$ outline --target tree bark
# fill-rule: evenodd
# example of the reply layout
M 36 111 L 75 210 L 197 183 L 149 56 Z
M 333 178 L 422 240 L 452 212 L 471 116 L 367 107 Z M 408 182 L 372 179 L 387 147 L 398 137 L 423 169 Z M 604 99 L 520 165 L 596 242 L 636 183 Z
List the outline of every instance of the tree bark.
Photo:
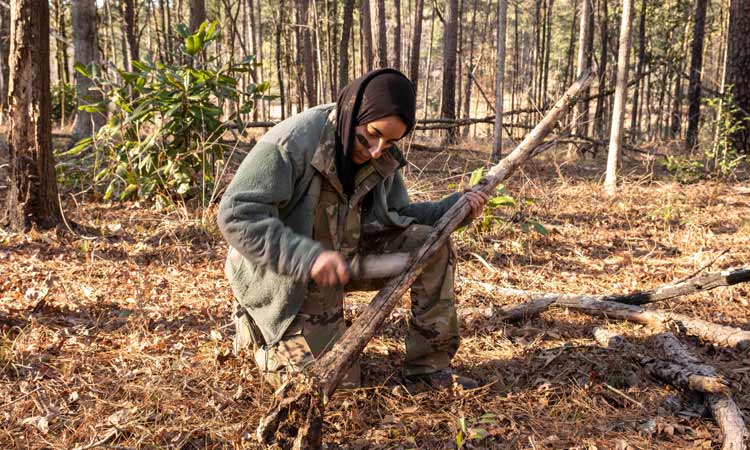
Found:
M 10 12 L 5 8 L 0 8 L 0 124 L 4 123 L 8 106 L 9 63 L 10 35 Z
M 290 380 L 276 392 L 274 402 L 268 414 L 262 419 L 257 431 L 257 437 L 262 443 L 269 444 L 279 438 L 293 440 L 296 449 L 316 449 L 321 447 L 323 414 L 325 404 L 335 391 L 344 374 L 391 312 L 434 254 L 444 246 L 450 235 L 465 219 L 471 209 L 464 195 L 447 211 L 435 225 L 434 230 L 421 247 L 412 254 L 410 268 L 401 275 L 390 280 L 334 346 L 311 365 L 307 371 L 299 374 Z M 500 182 L 508 177 L 531 156 L 534 150 L 552 130 L 557 122 L 575 102 L 575 98 L 590 81 L 590 73 L 584 73 L 568 90 L 545 117 L 514 151 L 489 171 L 487 176 L 474 187 L 475 191 L 493 193 Z M 276 442 L 286 449 L 291 442 Z
M 750 347 L 750 332 L 738 328 L 721 325 L 680 314 L 609 301 L 605 301 L 606 296 L 550 293 L 539 293 L 502 288 L 497 290 L 499 294 L 509 296 L 532 296 L 525 309 L 541 312 L 552 305 L 571 309 L 592 315 L 631 321 L 659 329 L 671 326 L 675 326 L 689 334 L 722 346 L 744 350 Z
M 49 5 L 47 0 L 11 0 L 11 17 L 10 83 L 9 88 L 10 111 L 9 142 L 9 189 L 6 196 L 5 217 L 0 221 L 11 229 L 20 231 L 33 224 L 43 228 L 54 227 L 62 218 L 59 206 L 51 132 L 50 76 L 49 63 L 50 50 L 49 45 Z
M 394 0 L 394 5 L 395 23 L 393 36 L 394 38 L 394 55 L 392 67 L 397 70 L 401 70 L 402 64 L 402 34 L 401 11 L 401 0 Z
M 633 0 L 623 0 L 623 8 L 619 39 L 617 74 L 617 81 L 613 107 L 612 126 L 605 181 L 604 185 L 606 194 L 613 197 L 616 193 L 617 166 L 623 140 L 623 131 L 626 95 L 627 91 L 628 68 L 631 39 L 631 28 Z
M 284 28 L 283 26 L 284 20 L 285 0 L 280 0 L 278 20 L 276 24 L 276 36 L 275 40 L 276 46 L 275 51 L 277 75 L 279 86 L 280 108 L 281 117 L 282 121 L 286 116 L 286 107 L 285 109 L 286 102 L 283 67 L 282 52 L 282 36 L 284 32 Z
M 497 63 L 495 85 L 495 118 L 493 140 L 493 147 L 491 156 L 491 160 L 495 162 L 500 160 L 503 148 L 502 141 L 503 127 L 502 120 L 503 116 L 504 90 L 504 82 L 506 47 L 507 0 L 499 0 L 498 11 L 498 33 L 497 56 Z
M 344 12 L 342 26 L 342 33 L 339 50 L 339 86 L 342 88 L 349 83 L 349 58 L 348 47 L 352 28 L 354 4 L 354 0 L 344 0 Z
M 653 376 L 686 391 L 696 391 L 701 393 L 714 394 L 725 396 L 730 394 L 727 380 L 717 374 L 714 369 L 704 365 L 699 366 L 683 360 L 674 354 L 668 354 L 669 360 L 656 358 L 646 355 L 646 351 L 642 347 L 626 342 L 623 337 L 609 330 L 597 326 L 593 333 L 596 340 L 602 347 L 623 352 L 632 358 L 644 369 Z
M 747 70 L 750 66 L 750 7 L 747 0 L 731 0 L 730 4 L 727 55 L 726 61 L 725 84 L 733 86 L 731 93 L 735 106 L 738 110 L 735 115 L 735 120 L 744 122 L 730 138 L 735 149 L 743 154 L 750 154 L 750 70 Z
M 636 85 L 633 94 L 633 99 L 631 115 L 630 138 L 634 143 L 639 133 L 639 103 L 642 92 L 643 79 L 642 74 L 644 70 L 646 55 L 645 51 L 646 45 L 646 19 L 647 5 L 646 0 L 641 0 L 641 9 L 639 19 L 639 42 L 638 59 L 636 69 L 636 79 L 641 80 Z
M 608 0 L 600 0 L 600 45 L 599 62 L 597 90 L 601 92 L 606 89 L 606 79 L 608 52 Z M 604 97 L 598 97 L 594 117 L 594 131 L 593 135 L 600 138 L 606 134 L 606 126 L 603 121 L 604 113 Z
M 372 27 L 371 19 L 370 0 L 360 0 L 360 24 L 362 40 L 362 57 L 365 63 L 365 67 L 368 72 L 373 70 L 373 50 Z
M 374 0 L 370 3 L 372 7 L 372 15 L 371 16 L 374 21 L 374 24 L 371 30 L 372 36 L 373 34 L 374 53 L 377 58 L 377 67 L 380 68 L 388 67 L 388 52 L 386 24 L 385 0 Z
M 593 0 L 583 0 L 582 12 L 580 17 L 579 38 L 577 60 L 577 72 L 579 73 L 591 67 L 591 62 L 592 48 L 588 45 L 591 41 L 590 37 L 593 33 L 591 16 L 594 14 L 593 4 Z M 582 98 L 577 106 L 577 113 L 575 117 L 575 129 L 577 134 L 586 134 L 586 130 L 588 126 L 589 102 L 586 98 Z M 571 143 L 568 148 L 568 152 L 567 159 L 572 160 L 577 157 L 577 147 Z M 587 97 L 589 93 L 585 92 L 582 97 Z
M 97 67 L 101 64 L 98 50 L 96 0 L 72 0 L 72 23 L 75 57 L 76 61 L 87 66 L 93 64 Z M 79 109 L 72 134 L 72 142 L 91 135 L 97 131 L 106 122 L 106 116 L 101 113 L 91 113 Z M 75 75 L 78 106 L 100 102 L 102 98 L 101 93 L 94 88 L 92 80 L 76 71 Z
M 139 44 L 137 24 L 137 14 L 135 6 L 135 0 L 123 0 L 123 6 L 125 31 L 129 52 L 130 62 L 139 60 Z
M 206 20 L 206 15 L 205 0 L 189 0 L 189 28 L 191 32 L 195 32 L 199 29 L 201 24 Z M 133 1 L 131 0 L 124 0 L 127 1 Z
M 471 78 L 475 69 L 474 62 L 475 32 L 477 8 L 478 0 L 474 0 L 473 3 L 470 29 L 468 67 L 467 72 L 464 99 L 463 116 L 465 119 L 470 118 L 470 109 L 472 78 Z M 463 137 L 467 139 L 469 131 L 469 127 L 465 127 L 463 133 Z
M 416 0 L 415 4 L 413 32 L 410 53 L 410 62 L 409 77 L 414 84 L 415 89 L 418 93 L 419 78 L 420 52 L 424 4 L 424 0 Z
M 447 0 L 447 6 L 445 16 L 445 28 L 443 38 L 443 68 L 441 117 L 445 118 L 456 119 L 456 72 L 457 50 L 458 14 L 458 0 Z M 443 141 L 444 146 L 456 143 L 458 135 L 455 129 L 446 132 Z

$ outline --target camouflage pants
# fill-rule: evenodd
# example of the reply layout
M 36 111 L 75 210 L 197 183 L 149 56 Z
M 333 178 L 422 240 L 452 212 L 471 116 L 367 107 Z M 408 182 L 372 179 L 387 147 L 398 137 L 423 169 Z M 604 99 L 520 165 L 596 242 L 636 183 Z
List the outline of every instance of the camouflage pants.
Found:
M 406 340 L 406 354 L 404 372 L 406 376 L 428 374 L 448 367 L 459 346 L 457 318 L 454 302 L 454 261 L 453 252 L 449 242 L 435 254 L 411 288 L 411 312 Z M 344 287 L 320 287 L 311 282 L 306 300 L 282 339 L 275 345 L 256 349 L 255 360 L 271 385 L 278 387 L 287 374 L 301 370 L 333 345 L 347 329 L 342 308 L 345 291 L 379 290 L 387 280 L 378 280 L 356 280 Z M 418 248 L 431 232 L 431 226 L 413 225 L 404 230 L 365 236 L 359 250 L 364 254 L 407 252 Z M 360 382 L 359 364 L 354 364 L 342 382 L 341 387 L 358 387 Z

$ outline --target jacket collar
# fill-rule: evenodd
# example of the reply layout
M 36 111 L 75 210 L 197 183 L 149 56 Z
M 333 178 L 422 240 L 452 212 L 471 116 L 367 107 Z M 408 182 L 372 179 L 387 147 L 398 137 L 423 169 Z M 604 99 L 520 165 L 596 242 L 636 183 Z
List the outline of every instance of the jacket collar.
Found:
M 342 185 L 336 172 L 335 153 L 336 108 L 332 106 L 322 132 L 318 145 L 314 153 L 310 164 L 321 173 L 339 193 L 345 199 Z M 381 157 L 377 159 L 371 159 L 365 166 L 360 169 L 360 172 L 367 173 L 371 172 L 370 166 L 383 178 L 389 177 L 398 169 L 406 164 L 404 157 L 400 150 L 394 145 L 385 151 Z M 358 175 L 357 180 L 361 179 Z

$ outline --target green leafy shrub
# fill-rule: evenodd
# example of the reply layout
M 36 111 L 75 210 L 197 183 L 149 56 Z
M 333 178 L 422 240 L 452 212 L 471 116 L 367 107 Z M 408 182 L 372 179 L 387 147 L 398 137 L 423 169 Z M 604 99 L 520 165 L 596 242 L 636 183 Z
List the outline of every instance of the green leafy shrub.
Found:
M 67 121 L 70 121 L 76 110 L 76 92 L 74 87 L 70 83 L 59 82 L 51 88 L 51 119 L 57 121 L 62 120 L 63 114 Z
M 737 120 L 739 109 L 734 102 L 731 89 L 727 89 L 727 93 L 723 96 L 704 99 L 705 104 L 716 111 L 716 121 L 711 123 L 714 127 L 713 143 L 701 153 L 690 155 L 667 155 L 663 163 L 664 167 L 681 183 L 693 183 L 703 179 L 714 177 L 721 178 L 733 178 L 737 176 L 737 171 L 747 155 L 743 155 L 734 148 L 730 137 L 743 127 L 748 126 L 748 119 L 742 120 Z
M 103 199 L 154 199 L 158 205 L 168 204 L 176 198 L 188 199 L 197 198 L 205 206 L 215 198 L 215 184 L 224 166 L 224 149 L 219 139 L 233 125 L 242 128 L 241 115 L 251 112 L 257 99 L 262 98 L 269 87 L 267 83 L 251 85 L 243 92 L 238 89 L 238 75 L 250 71 L 255 63 L 254 56 L 249 56 L 240 62 L 220 64 L 217 57 L 208 57 L 206 50 L 219 36 L 216 22 L 204 22 L 196 33 L 190 34 L 184 26 L 177 27 L 185 40 L 180 49 L 185 56 L 185 63 L 171 64 L 148 60 L 132 61 L 133 71 L 118 70 L 119 77 L 115 79 L 105 76 L 97 77 L 85 66 L 76 63 L 76 70 L 94 80 L 112 110 L 109 122 L 92 138 L 85 138 L 63 155 L 82 155 L 91 169 L 94 190 L 104 187 Z M 93 112 L 107 110 L 107 103 L 85 105 L 80 108 Z M 230 116 L 223 115 L 228 102 L 238 106 Z
M 496 195 L 489 199 L 481 217 L 473 221 L 477 231 L 483 232 L 489 231 L 496 224 L 503 224 L 508 222 L 504 216 L 496 215 L 495 210 L 501 207 L 514 207 L 518 206 L 516 200 L 507 193 L 504 185 L 500 184 L 496 189 Z M 527 216 L 520 211 L 509 221 L 518 224 L 523 232 L 527 233 L 532 230 L 546 236 L 548 231 L 537 219 Z M 473 171 L 470 177 L 469 184 L 472 186 L 476 185 L 482 178 L 484 174 L 483 167 Z M 533 200 L 528 199 L 523 202 L 523 207 L 533 205 Z

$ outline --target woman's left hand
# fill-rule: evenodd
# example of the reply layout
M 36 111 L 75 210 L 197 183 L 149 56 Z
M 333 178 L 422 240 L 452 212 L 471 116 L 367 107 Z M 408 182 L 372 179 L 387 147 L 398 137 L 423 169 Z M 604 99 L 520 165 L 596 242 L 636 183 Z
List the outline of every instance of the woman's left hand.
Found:
M 474 192 L 476 191 L 466 190 L 465 194 L 470 204 L 471 208 L 471 218 L 475 219 L 481 216 L 486 205 L 489 199 L 488 195 L 485 193 L 480 191 Z

